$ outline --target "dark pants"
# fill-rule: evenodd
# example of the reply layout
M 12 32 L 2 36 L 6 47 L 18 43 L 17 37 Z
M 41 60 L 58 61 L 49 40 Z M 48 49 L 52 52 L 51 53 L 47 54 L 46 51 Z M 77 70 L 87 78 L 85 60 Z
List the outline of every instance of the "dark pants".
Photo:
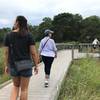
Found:
M 42 59 L 45 66 L 44 71 L 45 69 L 45 74 L 48 75 L 50 75 L 51 68 L 54 58 L 55 57 L 50 57 L 42 56 Z

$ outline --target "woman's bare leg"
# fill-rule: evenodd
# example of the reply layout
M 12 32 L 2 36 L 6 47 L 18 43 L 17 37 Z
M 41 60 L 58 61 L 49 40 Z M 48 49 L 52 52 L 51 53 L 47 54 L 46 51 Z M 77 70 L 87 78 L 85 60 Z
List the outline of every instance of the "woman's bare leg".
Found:
M 50 78 L 49 75 L 45 74 L 45 79 L 49 80 L 48 79 Z
M 28 100 L 28 90 L 29 82 L 30 78 L 22 77 L 21 78 L 21 93 L 20 100 Z
M 13 77 L 13 87 L 12 88 L 10 100 L 17 100 L 17 98 L 19 94 L 20 81 L 20 77 Z

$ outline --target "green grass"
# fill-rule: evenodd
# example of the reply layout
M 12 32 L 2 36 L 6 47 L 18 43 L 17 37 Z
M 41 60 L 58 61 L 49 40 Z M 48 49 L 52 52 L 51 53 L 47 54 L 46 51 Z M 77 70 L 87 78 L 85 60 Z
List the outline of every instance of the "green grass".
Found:
M 3 74 L 4 70 L 4 54 L 3 56 L 4 52 L 4 49 L 2 48 L 0 48 L 0 75 Z
M 4 72 L 4 48 L 0 48 L 0 84 L 4 83 L 4 82 L 9 80 L 10 78 L 10 76 L 9 75 L 5 75 Z
M 38 51 L 39 46 L 39 42 L 36 42 L 36 47 Z
M 9 75 L 5 75 L 4 72 L 4 48 L 2 48 L 4 47 L 0 48 L 0 84 L 4 83 L 4 82 L 9 80 L 10 79 L 11 79 Z M 38 50 L 39 44 L 39 42 L 37 42 L 36 45 L 37 50 Z
M 2 74 L 1 76 L 0 74 L 0 84 L 1 84 L 11 79 L 12 78 L 8 75 L 6 75 Z
M 100 100 L 100 58 L 99 60 L 91 58 L 85 58 L 87 59 L 82 59 L 73 61 L 72 65 L 71 65 L 67 74 L 61 88 L 60 95 L 59 94 L 58 100 Z

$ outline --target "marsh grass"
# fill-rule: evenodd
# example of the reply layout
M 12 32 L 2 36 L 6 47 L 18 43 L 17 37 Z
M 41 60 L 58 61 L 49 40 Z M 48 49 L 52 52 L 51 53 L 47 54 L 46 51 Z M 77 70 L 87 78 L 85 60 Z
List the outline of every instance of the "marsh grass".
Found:
M 89 58 L 85 58 L 87 59 L 74 60 L 71 66 L 70 67 L 65 79 L 62 85 L 62 86 L 59 97 L 58 96 L 58 100 L 100 100 L 100 59 L 98 60 L 99 59 Z

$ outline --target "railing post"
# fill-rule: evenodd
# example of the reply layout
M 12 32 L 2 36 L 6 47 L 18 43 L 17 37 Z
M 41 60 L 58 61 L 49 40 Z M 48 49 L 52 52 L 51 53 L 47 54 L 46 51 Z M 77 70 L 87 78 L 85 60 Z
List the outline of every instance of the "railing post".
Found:
M 72 45 L 72 60 L 74 60 L 74 45 Z
M 99 60 L 100 58 L 100 44 L 98 45 L 99 47 Z

